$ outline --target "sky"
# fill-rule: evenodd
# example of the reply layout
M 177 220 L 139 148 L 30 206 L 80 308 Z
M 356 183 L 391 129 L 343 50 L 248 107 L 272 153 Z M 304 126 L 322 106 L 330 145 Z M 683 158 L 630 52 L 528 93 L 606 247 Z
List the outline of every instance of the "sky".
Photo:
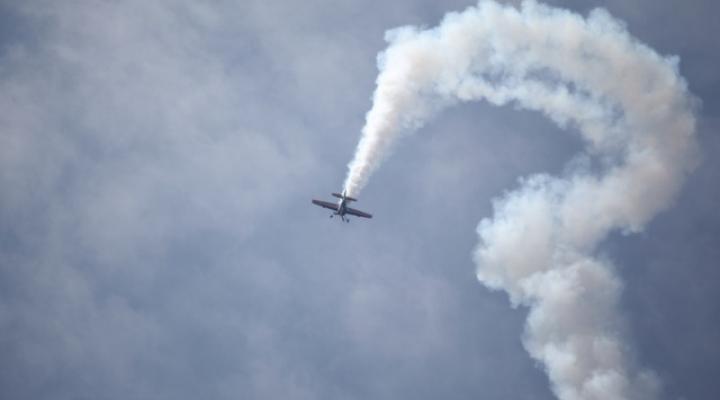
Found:
M 446 12 L 464 10 L 474 1 L 172 1 L 4 1 L 0 2 L 0 397 L 16 399 L 257 399 L 276 398 L 299 399 L 554 399 L 544 368 L 529 356 L 521 343 L 528 309 L 512 306 L 505 292 L 491 291 L 476 280 L 472 254 L 478 243 L 477 223 L 493 215 L 493 200 L 518 187 L 518 178 L 540 172 L 559 174 L 584 145 L 576 132 L 561 129 L 538 113 L 479 102 L 465 103 L 444 111 L 413 135 L 403 138 L 364 189 L 357 206 L 375 217 L 342 224 L 309 202 L 340 189 L 371 103 L 377 72 L 376 55 L 385 48 L 384 31 L 403 25 L 435 26 Z M 720 6 L 711 1 L 549 1 L 584 15 L 599 6 L 626 23 L 627 31 L 661 54 L 680 56 L 679 69 L 696 98 L 700 162 L 671 206 L 636 234 L 614 233 L 600 245 L 599 254 L 613 261 L 623 285 L 620 307 L 631 357 L 660 378 L 662 399 L 711 399 L 720 395 L 720 323 L 720 269 L 720 186 L 720 86 L 715 18 Z

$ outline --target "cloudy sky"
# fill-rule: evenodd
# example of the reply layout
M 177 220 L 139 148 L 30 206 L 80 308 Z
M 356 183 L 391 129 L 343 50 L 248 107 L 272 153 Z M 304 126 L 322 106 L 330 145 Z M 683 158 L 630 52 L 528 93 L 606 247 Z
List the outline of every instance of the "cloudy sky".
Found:
M 447 110 L 414 135 L 404 139 L 364 189 L 359 207 L 376 217 L 343 225 L 309 202 L 340 188 L 371 102 L 377 74 L 376 54 L 385 48 L 384 31 L 402 25 L 435 26 L 446 12 L 473 6 L 474 1 L 229 1 L 0 1 L 0 397 L 11 399 L 279 399 L 554 399 L 544 369 L 527 355 L 521 340 L 528 309 L 512 308 L 505 293 L 490 291 L 476 280 L 472 253 L 478 242 L 477 222 L 493 215 L 492 200 L 518 187 L 518 178 L 539 172 L 558 174 L 583 145 L 577 134 L 561 130 L 538 113 L 471 102 Z M 600 255 L 613 261 L 623 282 L 621 309 L 629 340 L 628 355 L 660 377 L 663 399 L 708 399 L 720 396 L 720 290 L 720 159 L 720 86 L 716 19 L 720 6 L 709 0 L 551 1 L 582 14 L 600 5 L 627 24 L 628 32 L 664 55 L 680 56 L 680 72 L 699 101 L 697 113 L 701 161 L 672 206 L 636 235 L 614 234 L 601 244 Z

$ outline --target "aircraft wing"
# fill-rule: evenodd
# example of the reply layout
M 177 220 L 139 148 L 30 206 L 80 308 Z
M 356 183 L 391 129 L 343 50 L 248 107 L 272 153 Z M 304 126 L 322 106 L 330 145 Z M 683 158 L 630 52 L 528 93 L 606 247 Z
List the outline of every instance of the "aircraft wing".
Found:
M 337 204 L 324 201 L 316 200 L 312 199 L 312 203 L 321 207 L 330 209 L 336 211 L 338 210 L 338 206 Z
M 368 218 L 372 218 L 372 215 L 358 210 L 352 208 L 346 207 L 346 209 L 345 209 L 347 214 L 354 215 L 359 217 Z

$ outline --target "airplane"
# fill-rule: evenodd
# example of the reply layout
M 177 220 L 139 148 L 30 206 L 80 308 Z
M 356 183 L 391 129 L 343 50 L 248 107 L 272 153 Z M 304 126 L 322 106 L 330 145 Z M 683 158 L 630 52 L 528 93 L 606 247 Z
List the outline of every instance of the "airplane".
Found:
M 343 190 L 343 194 L 335 193 L 331 193 L 331 195 L 340 199 L 337 204 L 313 199 L 312 203 L 321 207 L 333 210 L 335 212 L 329 216 L 332 218 L 336 215 L 339 215 L 342 221 L 349 222 L 349 219 L 346 219 L 346 215 L 352 215 L 365 218 L 372 218 L 372 215 L 349 207 L 346 205 L 350 202 L 357 201 L 357 199 L 347 196 Z

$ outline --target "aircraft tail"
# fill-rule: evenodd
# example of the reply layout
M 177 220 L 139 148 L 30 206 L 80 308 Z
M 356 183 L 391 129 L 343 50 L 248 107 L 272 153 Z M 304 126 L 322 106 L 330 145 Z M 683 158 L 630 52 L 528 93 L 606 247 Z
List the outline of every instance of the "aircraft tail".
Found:
M 332 193 L 331 192 L 332 196 L 339 198 L 344 199 L 348 201 L 357 201 L 357 199 L 347 196 L 343 193 L 344 194 L 336 193 Z

